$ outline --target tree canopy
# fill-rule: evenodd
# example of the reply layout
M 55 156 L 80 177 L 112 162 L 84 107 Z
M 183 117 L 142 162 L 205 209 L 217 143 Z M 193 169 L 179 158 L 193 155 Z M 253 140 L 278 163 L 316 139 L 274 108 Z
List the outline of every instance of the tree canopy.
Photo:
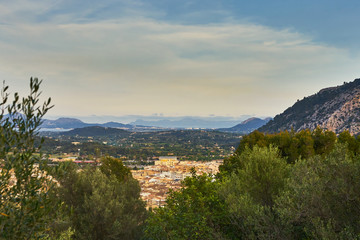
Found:
M 124 166 L 120 160 L 105 156 L 102 160 L 103 164 L 100 168 L 92 167 L 79 170 L 75 165 L 71 164 L 67 167 L 63 175 L 58 178 L 61 185 L 58 190 L 58 196 L 64 203 L 63 207 L 71 211 L 64 211 L 69 217 L 67 226 L 75 230 L 74 237 L 78 239 L 139 239 L 142 235 L 142 229 L 146 214 L 145 204 L 140 198 L 140 187 L 137 181 L 132 177 L 129 169 Z

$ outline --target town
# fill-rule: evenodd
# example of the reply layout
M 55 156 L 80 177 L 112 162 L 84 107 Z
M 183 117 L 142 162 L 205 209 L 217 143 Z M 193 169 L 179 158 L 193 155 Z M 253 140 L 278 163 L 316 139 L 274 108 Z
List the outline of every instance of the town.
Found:
M 139 181 L 141 188 L 141 197 L 146 202 L 147 208 L 154 208 L 165 205 L 166 196 L 170 189 L 177 190 L 181 188 L 181 181 L 192 175 L 192 170 L 196 170 L 196 174 L 203 174 L 203 173 L 215 175 L 218 171 L 219 165 L 222 165 L 223 160 L 216 160 L 203 162 L 195 161 L 180 161 L 174 156 L 164 156 L 159 158 L 159 160 L 155 161 L 155 165 L 146 166 L 141 170 L 132 170 L 133 177 Z

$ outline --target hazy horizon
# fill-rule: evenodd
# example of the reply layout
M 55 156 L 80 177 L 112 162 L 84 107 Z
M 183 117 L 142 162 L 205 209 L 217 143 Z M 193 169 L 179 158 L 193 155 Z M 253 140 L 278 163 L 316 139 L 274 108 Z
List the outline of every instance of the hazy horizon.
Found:
M 51 120 L 56 120 L 60 118 L 75 118 L 87 123 L 105 123 L 113 121 L 122 123 L 126 124 L 137 121 L 135 120 L 154 121 L 170 120 L 172 121 L 181 120 L 185 118 L 189 118 L 198 119 L 209 121 L 229 121 L 239 122 L 246 120 L 250 118 L 255 117 L 263 119 L 272 116 L 253 116 L 249 115 L 233 116 L 192 116 L 177 116 L 155 115 L 156 114 L 148 115 L 125 115 L 121 116 L 99 115 L 58 115 L 53 115 L 49 114 L 44 118 Z

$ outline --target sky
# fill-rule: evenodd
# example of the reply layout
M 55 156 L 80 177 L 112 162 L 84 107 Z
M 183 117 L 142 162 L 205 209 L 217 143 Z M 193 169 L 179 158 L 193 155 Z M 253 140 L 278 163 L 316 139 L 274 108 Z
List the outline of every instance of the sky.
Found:
M 275 116 L 294 104 L 297 100 L 315 93 L 323 88 L 340 85 L 360 77 L 360 30 L 358 26 L 360 19 L 360 1 L 310 0 L 297 1 L 289 0 L 256 0 L 252 1 L 238 0 L 104 0 L 100 1 L 90 0 L 0 0 L 0 76 L 9 85 L 12 92 L 16 91 L 24 95 L 28 93 L 30 76 L 43 79 L 42 87 L 43 97 L 51 97 L 55 106 L 50 112 L 50 116 L 72 116 L 107 115 L 112 116 L 135 115 L 184 116 Z

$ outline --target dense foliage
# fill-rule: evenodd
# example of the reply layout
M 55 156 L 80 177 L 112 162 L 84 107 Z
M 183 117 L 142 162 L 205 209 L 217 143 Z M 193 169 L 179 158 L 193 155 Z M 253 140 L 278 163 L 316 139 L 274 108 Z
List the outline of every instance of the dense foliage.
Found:
M 254 132 L 244 137 L 234 155 L 225 160 L 216 179 L 204 176 L 194 176 L 186 180 L 182 190 L 168 197 L 168 205 L 160 209 L 154 210 L 148 218 L 146 232 L 148 238 L 153 239 L 360 239 L 360 214 L 359 210 L 360 200 L 360 166 L 359 141 L 347 132 L 343 132 L 338 136 L 328 131 L 317 129 L 313 131 L 306 130 L 299 132 L 284 132 L 268 135 L 258 132 Z M 213 186 L 211 191 L 201 191 L 208 185 Z M 185 235 L 184 228 L 186 233 L 201 232 L 201 235 Z M 216 207 L 208 207 L 213 200 L 217 202 Z
M 266 147 L 272 145 L 277 146 L 282 157 L 286 158 L 288 163 L 293 163 L 300 158 L 308 158 L 317 155 L 325 156 L 333 150 L 336 142 L 347 144 L 348 149 L 355 154 L 360 154 L 360 139 L 353 136 L 347 131 L 342 132 L 338 136 L 333 132 L 317 128 L 313 131 L 307 130 L 302 130 L 298 132 L 292 131 L 286 131 L 274 134 L 265 134 L 259 131 L 255 131 L 243 137 L 236 151 L 235 156 L 244 151 L 247 147 L 251 149 L 255 146 Z M 230 157 L 230 161 L 225 159 L 225 166 L 232 161 Z M 231 171 L 231 166 L 229 166 L 229 171 Z
M 290 176 L 283 191 L 276 200 L 276 205 L 275 209 L 283 224 L 283 235 L 290 239 L 359 239 L 360 235 L 360 159 L 359 157 L 351 157 L 351 154 L 344 145 L 338 145 L 331 153 L 324 158 L 317 156 L 311 158 L 307 160 L 301 160 L 295 163 L 291 170 Z

